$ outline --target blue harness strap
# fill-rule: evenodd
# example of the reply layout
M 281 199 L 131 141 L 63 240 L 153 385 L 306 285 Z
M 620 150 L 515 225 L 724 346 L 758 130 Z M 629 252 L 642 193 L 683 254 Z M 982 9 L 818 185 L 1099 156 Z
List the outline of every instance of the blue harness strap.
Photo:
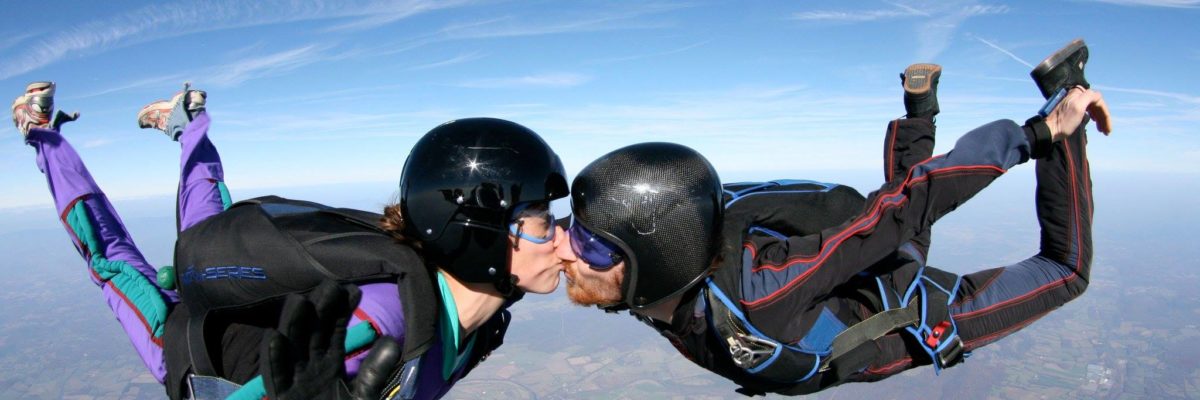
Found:
M 763 333 L 754 327 L 731 299 L 710 278 L 706 280 L 705 297 L 709 304 L 707 316 L 710 327 L 722 338 L 734 363 L 751 374 L 779 383 L 793 383 L 808 380 L 817 373 L 821 364 L 822 356 L 829 353 L 828 345 L 821 349 L 815 349 L 783 343 Z M 826 324 L 819 335 L 830 337 L 836 335 L 836 324 Z M 809 371 L 797 380 L 796 371 Z
M 908 312 L 917 318 L 913 323 L 903 327 L 905 331 L 921 344 L 920 348 L 926 353 L 934 366 L 935 374 L 940 374 L 941 370 L 956 364 L 969 356 L 969 352 L 964 352 L 961 338 L 957 332 L 957 326 L 949 312 L 949 304 L 953 302 L 958 287 L 961 283 L 961 277 L 956 276 L 952 286 L 949 282 L 938 283 L 936 279 L 926 275 L 924 261 L 910 244 L 905 244 L 900 251 L 911 256 L 919 266 L 915 275 L 902 296 L 888 291 L 889 285 L 884 284 L 882 278 L 876 277 L 884 314 L 899 309 L 899 304 L 907 304 L 906 308 L 914 308 L 917 312 Z M 898 299 L 898 304 L 890 304 L 889 299 Z

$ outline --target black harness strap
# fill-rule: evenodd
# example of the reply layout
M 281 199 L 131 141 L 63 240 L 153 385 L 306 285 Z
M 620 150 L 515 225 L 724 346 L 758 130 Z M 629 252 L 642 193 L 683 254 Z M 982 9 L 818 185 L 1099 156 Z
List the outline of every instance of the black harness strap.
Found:
M 906 307 L 892 309 L 880 312 L 860 322 L 850 326 L 835 337 L 831 345 L 831 354 L 823 360 L 821 371 L 832 371 L 839 377 L 844 377 L 868 365 L 877 349 L 869 345 L 886 334 L 902 328 L 915 325 L 920 321 L 920 311 L 921 303 L 914 297 Z
M 198 375 L 207 376 L 218 376 L 213 364 L 207 348 L 204 331 L 205 322 L 210 312 L 195 313 L 191 315 L 187 322 L 187 338 L 186 338 L 189 356 L 193 373 Z

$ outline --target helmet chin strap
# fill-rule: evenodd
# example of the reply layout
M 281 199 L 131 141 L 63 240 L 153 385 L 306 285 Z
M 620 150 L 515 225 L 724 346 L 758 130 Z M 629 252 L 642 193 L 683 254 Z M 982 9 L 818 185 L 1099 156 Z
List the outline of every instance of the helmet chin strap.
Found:
M 620 303 L 616 303 L 600 305 L 596 307 L 608 313 L 618 313 L 621 311 L 628 310 L 632 307 L 622 302 Z
M 499 280 L 493 284 L 502 297 L 507 299 L 520 298 L 524 293 L 517 285 L 519 278 L 514 275 L 509 275 L 508 279 Z

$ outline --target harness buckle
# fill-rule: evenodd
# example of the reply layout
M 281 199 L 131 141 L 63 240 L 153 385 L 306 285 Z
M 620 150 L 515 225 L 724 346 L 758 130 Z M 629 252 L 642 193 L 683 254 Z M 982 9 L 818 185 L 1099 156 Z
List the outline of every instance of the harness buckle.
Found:
M 755 368 L 764 362 L 778 350 L 778 345 L 773 342 L 750 335 L 735 332 L 734 336 L 726 338 L 728 344 L 731 357 L 735 364 L 739 367 L 745 369 Z
M 963 344 L 960 336 L 954 333 L 954 328 L 950 321 L 943 321 L 935 326 L 930 330 L 930 334 L 925 337 L 924 343 L 930 350 L 936 364 L 941 368 L 946 368 L 956 364 L 964 358 Z M 939 346 L 945 346 L 940 350 L 938 350 Z
M 931 333 L 925 338 L 925 344 L 932 349 L 936 349 L 940 343 L 941 339 L 951 327 L 950 321 L 943 321 L 931 329 Z
M 955 335 L 944 349 L 941 351 L 936 352 L 937 363 L 939 364 L 941 368 L 947 368 L 961 362 L 964 358 L 963 344 L 960 336 Z

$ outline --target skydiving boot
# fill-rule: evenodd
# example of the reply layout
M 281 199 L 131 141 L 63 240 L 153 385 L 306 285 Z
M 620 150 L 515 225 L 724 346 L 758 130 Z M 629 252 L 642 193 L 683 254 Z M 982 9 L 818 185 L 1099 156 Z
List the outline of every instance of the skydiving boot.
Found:
M 14 100 L 12 107 L 12 117 L 17 129 L 21 132 L 24 137 L 28 137 L 30 129 L 37 128 L 58 130 L 61 125 L 67 122 L 73 121 L 79 117 L 79 112 L 68 114 L 60 111 L 54 115 L 54 102 L 53 98 L 57 86 L 52 82 L 34 82 L 27 85 L 25 92 Z
M 1070 88 L 1078 85 L 1087 88 L 1091 88 L 1084 75 L 1085 64 L 1088 60 L 1088 48 L 1082 39 L 1075 39 L 1045 59 L 1032 70 L 1030 74 L 1044 97 L 1048 99 L 1056 93 L 1061 88 Z
M 206 97 L 206 92 L 190 89 L 190 84 L 185 83 L 183 90 L 178 93 L 170 100 L 159 100 L 146 105 L 139 111 L 137 119 L 140 128 L 152 128 L 162 131 L 171 139 L 177 141 L 183 130 L 198 114 L 205 111 Z
M 905 93 L 904 102 L 907 118 L 927 118 L 932 120 L 940 111 L 937 99 L 937 86 L 942 68 L 938 64 L 919 63 L 910 65 L 900 76 Z

